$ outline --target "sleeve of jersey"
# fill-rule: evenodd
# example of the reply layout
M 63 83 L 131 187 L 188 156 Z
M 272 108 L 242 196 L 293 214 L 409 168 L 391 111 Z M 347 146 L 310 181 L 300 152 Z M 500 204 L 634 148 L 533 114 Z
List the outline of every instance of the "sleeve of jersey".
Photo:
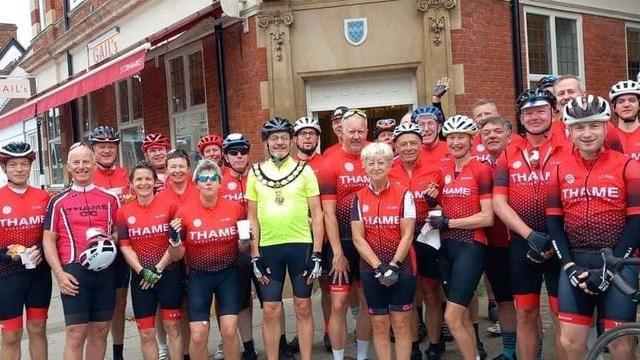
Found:
M 339 164 L 334 164 L 331 167 L 331 162 L 332 156 L 324 158 L 320 167 L 319 176 L 318 183 L 319 181 L 319 188 L 321 200 L 336 200 L 336 180 L 335 167 Z
M 116 223 L 117 233 L 118 244 L 120 247 L 127 246 L 131 246 L 128 231 L 128 227 L 121 209 L 119 209 L 117 213 Z
M 493 176 L 493 194 L 508 195 L 509 177 L 509 171 L 506 156 L 506 152 L 503 152 L 497 160 Z
M 312 197 L 320 195 L 318 180 L 315 174 L 310 166 L 306 165 L 301 175 L 304 176 L 305 183 L 306 197 Z
M 256 181 L 257 181 L 254 174 L 252 169 L 250 168 L 247 178 L 247 180 L 245 192 L 245 198 L 248 200 L 253 201 L 257 201 Z
M 358 194 L 355 194 L 352 201 L 351 208 L 351 221 L 361 221 L 362 219 L 360 206 L 358 198 Z
M 640 163 L 632 160 L 628 160 L 624 172 L 626 192 L 626 215 L 640 215 Z
M 620 132 L 617 127 L 615 127 L 611 122 L 607 122 L 607 129 L 606 144 L 609 149 L 619 152 L 623 153 L 623 145 Z
M 403 199 L 403 211 L 402 218 L 405 218 L 416 219 L 416 209 L 413 197 L 410 191 L 406 191 L 404 194 Z
M 484 164 L 479 164 L 477 174 L 478 189 L 480 198 L 480 200 L 492 199 L 493 181 L 492 176 L 491 169 L 488 165 Z
M 559 167 L 557 166 L 552 169 L 550 176 L 548 188 L 548 197 L 547 206 L 545 212 L 547 216 L 563 216 L 563 210 L 560 193 L 559 182 L 558 180 L 559 176 Z
M 59 213 L 59 208 L 57 205 L 57 201 L 58 197 L 56 196 L 49 201 L 45 215 L 44 230 L 54 232 L 58 232 L 57 226 Z

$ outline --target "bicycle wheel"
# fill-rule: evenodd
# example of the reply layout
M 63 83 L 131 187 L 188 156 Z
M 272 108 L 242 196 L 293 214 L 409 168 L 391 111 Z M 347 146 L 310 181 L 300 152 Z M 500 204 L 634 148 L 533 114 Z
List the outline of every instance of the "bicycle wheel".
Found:
M 626 336 L 640 336 L 640 324 L 632 323 L 634 324 L 625 324 L 612 329 L 608 330 L 601 335 L 597 340 L 592 348 L 588 353 L 587 360 L 597 360 L 607 346 L 613 341 L 621 337 Z

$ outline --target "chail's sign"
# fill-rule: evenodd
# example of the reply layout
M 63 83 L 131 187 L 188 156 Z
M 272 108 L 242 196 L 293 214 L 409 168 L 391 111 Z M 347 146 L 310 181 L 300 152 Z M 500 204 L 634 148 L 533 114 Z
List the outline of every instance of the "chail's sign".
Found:
M 96 64 L 117 54 L 118 52 L 119 28 L 114 28 L 88 43 L 87 48 L 88 50 L 89 66 Z
M 0 98 L 8 99 L 15 98 L 29 98 L 31 95 L 31 84 L 29 79 L 23 78 L 7 78 L 3 79 L 0 79 Z

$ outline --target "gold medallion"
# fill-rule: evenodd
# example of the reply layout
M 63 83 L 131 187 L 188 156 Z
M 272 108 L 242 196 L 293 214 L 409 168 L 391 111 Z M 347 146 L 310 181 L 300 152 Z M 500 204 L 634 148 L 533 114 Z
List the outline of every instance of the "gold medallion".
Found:
M 283 196 L 281 191 L 279 189 L 276 193 L 275 200 L 278 205 L 282 205 L 284 202 L 284 196 Z

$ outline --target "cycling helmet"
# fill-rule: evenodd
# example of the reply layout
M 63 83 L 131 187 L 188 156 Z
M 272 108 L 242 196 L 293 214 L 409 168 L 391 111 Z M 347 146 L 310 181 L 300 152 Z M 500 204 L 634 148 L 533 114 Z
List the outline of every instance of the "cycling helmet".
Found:
M 556 99 L 554 95 L 550 91 L 543 89 L 527 89 L 518 97 L 517 102 L 518 109 L 521 110 L 529 107 L 545 105 L 547 104 L 554 108 L 556 107 Z
M 422 116 L 429 116 L 436 119 L 439 123 L 443 123 L 445 119 L 443 114 L 441 110 L 434 106 L 430 105 L 424 105 L 418 107 L 414 109 L 411 115 L 411 121 L 416 123 L 418 118 Z
M 294 124 L 294 134 L 296 134 L 301 130 L 305 128 L 310 128 L 315 129 L 318 133 L 319 135 L 321 132 L 321 128 L 319 123 L 315 118 L 309 117 L 300 117 Z
M 333 112 L 331 118 L 332 122 L 334 120 L 341 120 L 344 113 L 348 111 L 348 108 L 345 106 L 338 106 Z
M 396 126 L 394 130 L 393 131 L 393 139 L 394 141 L 400 136 L 404 134 L 408 134 L 409 133 L 417 135 L 421 138 L 422 138 L 422 130 L 419 125 L 410 122 L 408 123 L 401 123 L 400 125 Z
M 443 125 L 442 132 L 443 136 L 447 136 L 451 134 L 460 133 L 472 135 L 472 136 L 476 134 L 478 129 L 475 121 L 468 117 L 463 115 L 454 115 L 446 120 Z
M 617 97 L 621 95 L 630 94 L 635 94 L 640 100 L 640 83 L 636 81 L 630 80 L 623 80 L 625 81 L 620 81 L 613 85 L 610 90 L 609 95 L 609 101 L 614 102 Z
M 262 141 L 266 141 L 269 136 L 274 133 L 280 132 L 284 132 L 288 133 L 292 136 L 294 131 L 294 127 L 287 119 L 277 116 L 275 116 L 264 123 L 261 130 L 261 137 Z
M 567 104 L 564 109 L 563 119 L 566 126 L 580 123 L 596 121 L 607 122 L 611 116 L 611 111 L 609 103 L 601 97 L 592 95 L 586 96 L 578 96 Z
M 549 87 L 553 86 L 558 79 L 558 76 L 554 75 L 547 75 L 543 77 L 537 82 L 536 87 L 539 89 L 545 89 Z
M 91 145 L 95 145 L 97 143 L 113 143 L 118 144 L 120 141 L 120 134 L 111 127 L 109 126 L 100 126 L 95 128 L 94 128 L 88 137 L 88 141 Z
M 218 146 L 221 150 L 223 147 L 223 138 L 218 135 L 213 134 L 213 135 L 209 134 L 211 135 L 206 135 L 202 137 L 199 141 L 197 145 L 200 154 L 203 154 L 204 151 L 207 146 L 214 145 Z
M 250 150 L 250 144 L 249 140 L 245 138 L 243 134 L 237 133 L 231 133 L 224 139 L 223 144 L 223 151 L 226 152 L 231 149 L 242 148 L 246 148 L 244 149 Z
M 29 144 L 24 142 L 11 142 L 0 147 L 0 162 L 3 163 L 12 158 L 27 158 L 32 161 L 35 160 L 35 153 Z
M 81 253 L 79 258 L 82 266 L 91 271 L 100 271 L 105 269 L 113 263 L 116 257 L 117 252 L 115 243 L 112 238 L 104 233 L 101 229 L 95 228 L 89 228 L 86 232 L 86 239 L 89 244 L 86 250 Z
M 144 153 L 151 147 L 156 146 L 160 146 L 165 147 L 168 151 L 171 147 L 171 143 L 168 137 L 162 134 L 157 133 L 147 134 L 142 143 L 142 149 Z

